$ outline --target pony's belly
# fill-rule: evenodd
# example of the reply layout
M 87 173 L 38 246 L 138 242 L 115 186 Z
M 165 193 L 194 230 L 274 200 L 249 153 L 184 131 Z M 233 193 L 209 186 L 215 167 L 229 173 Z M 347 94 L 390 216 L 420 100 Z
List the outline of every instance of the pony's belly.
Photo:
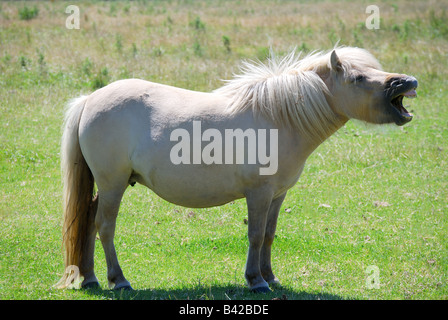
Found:
M 192 175 L 174 171 L 164 174 L 159 172 L 143 179 L 138 179 L 137 182 L 141 183 L 149 188 L 162 198 L 167 201 L 180 206 L 195 208 L 204 208 L 222 205 L 237 199 L 244 198 L 243 189 L 236 185 L 235 181 L 231 181 L 212 175 L 206 175 L 197 173 Z
M 171 203 L 181 206 L 191 208 L 207 208 L 211 207 L 220 206 L 240 198 L 245 197 L 243 196 L 238 197 L 230 196 L 204 195 L 203 197 L 198 197 L 198 195 L 193 193 L 191 197 L 184 197 L 177 195 L 160 193 L 155 191 L 155 193 L 163 199 Z
M 151 188 L 158 196 L 171 203 L 185 207 L 196 208 L 203 208 L 219 206 L 240 198 L 244 198 L 244 194 L 230 193 L 225 190 L 219 190 L 216 188 L 192 188 L 192 186 L 180 185 L 177 183 L 176 187 L 167 188 L 165 187 L 155 187 Z

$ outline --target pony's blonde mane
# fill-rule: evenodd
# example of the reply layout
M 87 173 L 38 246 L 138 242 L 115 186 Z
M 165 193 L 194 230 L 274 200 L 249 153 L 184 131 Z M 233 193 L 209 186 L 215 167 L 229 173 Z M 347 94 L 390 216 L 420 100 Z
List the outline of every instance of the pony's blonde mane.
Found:
M 282 59 L 277 58 L 271 51 L 271 56 L 266 64 L 257 61 L 253 62 L 244 62 L 241 68 L 241 74 L 236 76 L 214 92 L 224 95 L 230 99 L 227 111 L 233 114 L 245 111 L 251 108 L 255 114 L 259 114 L 274 121 L 278 126 L 288 126 L 313 139 L 324 140 L 340 127 L 340 121 L 327 102 L 327 98 L 332 96 L 319 74 L 330 68 L 330 52 L 319 52 L 310 54 L 301 60 L 300 55 L 294 50 Z M 346 47 L 340 47 L 335 49 L 340 59 L 345 73 L 354 68 L 372 67 L 377 69 L 382 68 L 373 56 L 363 49 Z

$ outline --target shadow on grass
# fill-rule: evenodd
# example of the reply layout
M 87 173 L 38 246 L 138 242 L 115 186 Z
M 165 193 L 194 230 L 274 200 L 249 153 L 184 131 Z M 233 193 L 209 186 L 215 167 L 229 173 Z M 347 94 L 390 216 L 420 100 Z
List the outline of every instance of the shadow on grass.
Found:
M 100 299 L 125 300 L 341 300 L 348 299 L 337 295 L 320 292 L 310 292 L 293 290 L 287 287 L 283 287 L 273 288 L 273 292 L 267 293 L 257 293 L 251 292 L 247 287 L 235 285 L 211 286 L 210 287 L 199 285 L 197 286 L 180 289 L 170 289 L 172 290 L 154 288 L 150 289 L 118 290 L 108 290 L 100 288 L 90 289 L 82 289 L 88 294 Z

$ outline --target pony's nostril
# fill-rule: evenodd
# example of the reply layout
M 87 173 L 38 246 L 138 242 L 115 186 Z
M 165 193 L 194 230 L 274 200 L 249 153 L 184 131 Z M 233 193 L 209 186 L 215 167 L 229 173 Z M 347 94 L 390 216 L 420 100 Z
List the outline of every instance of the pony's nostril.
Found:
M 405 80 L 407 85 L 414 87 L 412 88 L 417 88 L 418 86 L 418 82 L 416 78 L 411 76 L 408 76 Z
M 390 78 L 387 83 L 387 87 L 395 87 L 400 86 L 403 82 L 403 78 L 401 77 L 392 77 L 394 78 Z

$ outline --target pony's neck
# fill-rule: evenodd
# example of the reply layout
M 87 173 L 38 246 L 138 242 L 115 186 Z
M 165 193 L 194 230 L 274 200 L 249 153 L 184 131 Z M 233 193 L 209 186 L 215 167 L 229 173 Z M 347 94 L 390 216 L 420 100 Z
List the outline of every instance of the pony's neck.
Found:
M 308 155 L 312 153 L 315 149 L 330 137 L 337 131 L 344 126 L 349 119 L 339 115 L 333 111 L 334 115 L 331 122 L 322 123 L 318 124 L 327 128 L 326 134 L 319 136 L 304 136 L 298 133 L 301 137 L 301 142 L 305 150 L 307 150 Z

